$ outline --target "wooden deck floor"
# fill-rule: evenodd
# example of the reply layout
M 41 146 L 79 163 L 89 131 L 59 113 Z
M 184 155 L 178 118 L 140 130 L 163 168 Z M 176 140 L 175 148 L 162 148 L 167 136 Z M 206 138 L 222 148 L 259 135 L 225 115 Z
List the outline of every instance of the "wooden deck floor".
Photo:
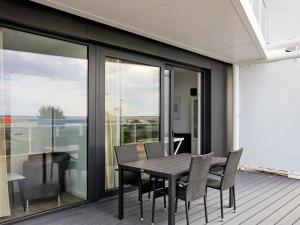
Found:
M 223 223 L 220 222 L 219 192 L 209 189 L 208 194 L 208 212 L 209 224 L 223 224 L 230 225 L 239 224 L 252 225 L 256 224 L 267 225 L 275 224 L 286 225 L 295 224 L 300 225 L 300 181 L 283 177 L 257 173 L 239 172 L 237 176 L 236 194 L 237 196 L 237 212 L 234 214 L 232 208 L 225 207 L 225 219 Z M 126 194 L 125 201 L 125 218 L 121 221 L 117 219 L 117 211 L 118 203 L 117 198 L 109 199 L 98 202 L 48 215 L 18 224 L 23 225 L 117 225 L 151 225 L 151 201 L 145 201 L 144 206 L 144 222 L 139 222 L 139 206 L 137 203 L 137 192 Z M 202 199 L 192 203 L 189 213 L 190 217 L 190 223 L 196 225 L 204 224 L 204 213 L 203 202 Z M 158 199 L 156 206 L 156 225 L 163 225 L 167 224 L 167 212 L 163 210 L 162 199 Z M 181 225 L 186 224 L 184 207 L 183 202 L 179 202 L 178 212 L 176 216 L 176 224 Z M 227 206 L 228 203 L 228 194 L 224 192 L 224 201 Z

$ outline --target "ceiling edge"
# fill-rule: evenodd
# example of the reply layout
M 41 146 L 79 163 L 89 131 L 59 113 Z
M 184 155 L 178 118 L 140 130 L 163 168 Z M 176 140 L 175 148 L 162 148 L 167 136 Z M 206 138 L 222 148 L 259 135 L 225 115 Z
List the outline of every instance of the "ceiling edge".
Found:
M 101 17 L 95 15 L 88 12 L 73 8 L 63 4 L 58 3 L 54 1 L 48 0 L 31 0 L 31 1 L 44 5 L 79 16 L 88 19 L 107 25 L 123 30 L 143 36 L 161 42 L 180 48 L 186 50 L 214 59 L 225 62 L 231 64 L 234 62 L 230 59 L 223 57 L 218 56 L 218 55 L 194 48 L 177 42 L 154 34 L 145 32 L 123 24 L 119 23 L 118 22 Z

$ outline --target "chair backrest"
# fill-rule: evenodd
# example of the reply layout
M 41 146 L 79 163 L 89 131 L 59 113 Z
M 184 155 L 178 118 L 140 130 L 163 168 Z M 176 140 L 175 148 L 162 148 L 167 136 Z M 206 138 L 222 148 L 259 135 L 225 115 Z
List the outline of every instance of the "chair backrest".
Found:
M 165 156 L 164 153 L 164 147 L 162 143 L 160 142 L 156 142 L 152 143 L 147 143 L 143 146 L 145 146 L 145 150 L 147 158 L 150 159 L 156 158 L 160 158 Z
M 115 149 L 116 156 L 118 164 L 128 163 L 129 162 L 138 161 L 137 145 L 135 144 L 131 145 L 116 146 L 114 147 Z
M 203 155 L 193 156 L 191 160 L 190 169 L 188 180 L 188 184 L 186 192 L 187 201 L 190 201 L 195 200 L 205 195 L 206 193 L 206 189 L 207 179 L 209 172 L 213 155 L 213 153 L 209 153 L 211 154 Z
M 57 196 L 59 192 L 59 169 L 57 164 L 52 164 L 50 160 L 46 160 L 46 162 L 42 162 L 42 155 L 35 155 L 34 159 L 29 158 L 28 161 L 23 161 L 23 174 L 26 178 L 24 181 L 23 186 L 24 196 L 26 200 L 32 200 L 43 199 L 51 197 Z M 45 180 L 46 178 L 46 183 L 43 183 L 44 169 L 46 169 Z M 40 156 L 40 158 L 37 157 Z
M 234 186 L 235 181 L 235 177 L 238 165 L 243 151 L 243 149 L 239 149 L 241 150 L 233 151 L 229 152 L 226 163 L 224 171 L 224 175 L 222 179 L 222 187 L 224 190 Z

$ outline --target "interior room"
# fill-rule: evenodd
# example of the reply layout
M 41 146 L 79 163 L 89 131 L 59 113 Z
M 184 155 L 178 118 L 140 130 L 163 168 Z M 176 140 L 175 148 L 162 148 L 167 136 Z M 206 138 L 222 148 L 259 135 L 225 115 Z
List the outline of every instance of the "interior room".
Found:
M 198 152 L 197 148 L 198 144 L 198 135 L 197 131 L 198 123 L 198 101 L 197 92 L 199 83 L 198 80 L 201 73 L 191 70 L 174 67 L 174 92 L 173 107 L 174 111 L 173 113 L 174 147 L 174 153 L 180 153 L 184 152 L 196 154 Z

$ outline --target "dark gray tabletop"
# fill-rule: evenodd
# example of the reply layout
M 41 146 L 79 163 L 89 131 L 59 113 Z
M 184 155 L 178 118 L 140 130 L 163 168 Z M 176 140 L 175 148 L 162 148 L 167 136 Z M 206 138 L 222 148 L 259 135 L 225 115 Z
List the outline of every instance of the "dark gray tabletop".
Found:
M 180 176 L 180 175 L 188 172 L 189 170 L 191 158 L 194 155 L 187 153 L 183 153 L 181 154 L 175 155 L 154 159 L 141 160 L 133 162 L 121 164 L 119 167 L 125 169 L 140 171 L 143 171 L 154 175 L 173 176 Z M 226 158 L 220 157 L 213 157 L 211 166 L 225 165 L 226 161 Z

